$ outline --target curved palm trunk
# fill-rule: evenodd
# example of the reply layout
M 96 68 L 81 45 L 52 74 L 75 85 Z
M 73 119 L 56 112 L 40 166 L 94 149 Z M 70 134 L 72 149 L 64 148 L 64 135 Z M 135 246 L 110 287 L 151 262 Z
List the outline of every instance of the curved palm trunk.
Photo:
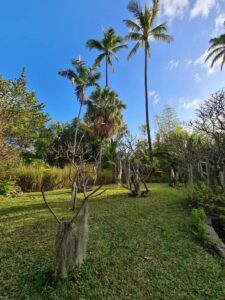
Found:
M 146 119 L 147 133 L 149 149 L 149 156 L 151 160 L 151 152 L 152 148 L 151 137 L 150 129 L 149 116 L 149 108 L 148 91 L 148 78 L 147 74 L 148 70 L 147 65 L 148 61 L 147 60 L 148 56 L 147 51 L 147 42 L 145 42 L 145 96 L 146 114 Z
M 80 118 L 83 105 L 83 99 L 80 102 L 79 112 L 78 113 L 77 117 L 77 121 L 75 129 L 74 138 L 73 150 L 73 154 L 71 166 L 71 171 L 75 163 L 75 160 L 77 148 L 77 139 L 80 123 Z M 72 186 L 71 199 L 72 206 L 72 210 L 75 210 L 76 206 L 77 199 L 77 195 L 78 189 L 76 176 L 74 175 Z M 83 98 L 83 96 L 81 97 Z
M 106 87 L 108 87 L 108 56 L 106 53 Z

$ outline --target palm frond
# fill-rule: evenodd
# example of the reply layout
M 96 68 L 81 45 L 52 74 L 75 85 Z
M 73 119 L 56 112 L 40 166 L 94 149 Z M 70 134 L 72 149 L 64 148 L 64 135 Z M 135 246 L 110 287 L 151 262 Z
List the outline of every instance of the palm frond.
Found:
M 224 56 L 225 58 L 225 51 L 223 50 L 216 55 L 215 56 L 212 61 L 211 64 L 211 68 L 213 68 L 215 64 L 220 58 Z
M 168 24 L 165 22 L 157 26 L 153 29 L 152 28 L 151 33 L 154 37 L 154 34 L 159 34 L 167 32 L 168 28 Z
M 94 63 L 95 66 L 99 66 L 105 57 L 105 53 L 101 53 L 103 54 L 98 55 L 95 61 L 95 65 Z
M 212 50 L 213 49 L 210 50 L 209 48 L 208 52 L 210 52 L 206 58 L 205 61 L 206 62 L 214 55 L 215 55 L 219 52 L 223 50 L 224 50 L 225 53 L 225 47 L 221 47 L 223 46 L 217 48 Z
M 86 44 L 87 48 L 92 49 L 96 49 L 100 51 L 104 51 L 104 48 L 101 42 L 97 40 L 91 39 L 89 40 L 88 40 Z
M 225 63 L 225 54 L 221 64 L 221 71 L 222 71 Z
M 140 46 L 140 42 L 137 42 L 133 48 L 128 55 L 127 59 L 130 60 L 131 59 L 133 55 L 135 55 L 138 50 Z
M 72 70 L 61 70 L 63 71 L 59 71 L 58 73 L 60 76 L 68 78 L 70 80 L 74 79 L 72 80 L 74 80 L 78 77 L 76 73 Z
M 136 19 L 140 19 L 139 18 L 142 13 L 143 8 L 141 6 L 137 0 L 131 0 L 128 4 L 127 8 L 129 12 L 133 14 Z
M 153 37 L 154 37 L 155 40 L 162 41 L 169 43 L 171 43 L 173 40 L 173 38 L 169 35 L 161 33 L 163 34 L 157 34 L 155 33 Z
M 141 26 L 136 22 L 132 20 L 123 20 L 123 21 L 128 28 L 136 32 L 138 32 L 142 30 Z
M 136 41 L 141 41 L 143 39 L 143 35 L 139 33 L 134 32 L 130 32 L 127 36 L 127 40 L 128 39 Z
M 120 50 L 125 48 L 129 48 L 128 47 L 126 44 L 122 44 L 122 45 L 117 46 L 111 49 L 110 51 L 116 53 Z
M 151 10 L 151 22 L 150 20 L 151 26 L 152 26 L 159 12 L 159 7 L 160 9 L 159 4 L 159 0 L 153 0 L 153 6 Z

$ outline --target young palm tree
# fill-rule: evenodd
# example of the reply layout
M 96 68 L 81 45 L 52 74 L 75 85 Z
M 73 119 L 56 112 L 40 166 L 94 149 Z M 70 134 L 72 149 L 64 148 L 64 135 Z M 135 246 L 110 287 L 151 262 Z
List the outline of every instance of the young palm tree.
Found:
M 223 69 L 223 67 L 225 63 L 225 34 L 223 34 L 218 37 L 211 39 L 210 42 L 211 45 L 209 49 L 208 50 L 209 53 L 205 61 L 206 62 L 211 58 L 213 58 L 211 64 L 211 68 L 213 68 L 216 62 L 217 62 L 221 60 L 221 72 Z
M 126 105 L 122 103 L 115 92 L 106 87 L 107 88 L 101 89 L 99 86 L 90 96 L 87 106 L 86 118 L 88 122 L 92 124 L 92 128 L 95 136 L 101 140 L 100 150 L 99 163 L 101 168 L 102 146 L 103 140 L 107 139 L 119 132 L 124 128 L 123 117 L 121 110 L 126 109 Z
M 106 75 L 106 87 L 108 87 L 108 65 L 113 66 L 111 58 L 118 60 L 117 53 L 120 49 L 127 48 L 127 45 L 123 44 L 123 40 L 121 36 L 116 35 L 115 31 L 111 26 L 108 30 L 103 32 L 103 39 L 99 41 L 97 40 L 92 39 L 88 40 L 86 44 L 89 49 L 95 49 L 99 51 L 100 51 L 100 53 L 96 59 L 95 61 L 95 65 L 100 65 L 105 58 L 106 67 L 106 71 L 105 69 Z
M 81 59 L 76 59 L 71 62 L 73 69 L 63 70 L 65 71 L 60 71 L 59 74 L 60 75 L 69 79 L 75 87 L 75 90 L 77 98 L 80 104 L 78 115 L 76 120 L 77 120 L 75 131 L 74 142 L 74 153 L 76 150 L 76 143 L 79 126 L 81 112 L 83 106 L 87 100 L 86 89 L 93 86 L 98 86 L 97 82 L 100 78 L 101 76 L 100 72 L 96 72 L 96 70 L 95 66 L 93 67 L 88 67 L 85 62 Z
M 148 59 L 150 56 L 150 40 L 153 39 L 170 43 L 172 41 L 172 37 L 166 34 L 167 30 L 168 30 L 167 23 L 163 23 L 155 27 L 154 24 L 157 16 L 159 12 L 159 0 L 153 0 L 153 7 L 148 7 L 147 5 L 143 8 L 137 0 L 131 0 L 128 5 L 128 10 L 133 14 L 134 18 L 133 20 L 123 20 L 129 30 L 129 34 L 127 36 L 128 39 L 135 41 L 135 45 L 128 55 L 128 60 L 136 53 L 140 46 L 144 47 L 145 59 L 145 67 L 144 71 L 145 81 L 145 94 L 146 116 L 146 122 L 148 139 L 149 151 L 149 155 L 153 147 L 152 146 L 149 119 L 149 110 L 148 87 Z

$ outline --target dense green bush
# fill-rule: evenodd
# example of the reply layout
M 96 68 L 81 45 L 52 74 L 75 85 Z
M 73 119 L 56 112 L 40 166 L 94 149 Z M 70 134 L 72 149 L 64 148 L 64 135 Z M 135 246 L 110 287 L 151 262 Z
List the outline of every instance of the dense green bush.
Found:
M 214 215 L 216 215 L 223 211 L 224 211 L 225 205 L 225 193 L 221 187 L 219 186 L 211 187 L 203 183 L 199 184 L 201 185 L 197 185 L 188 188 L 188 199 L 189 203 L 192 207 L 199 208 L 203 208 L 207 214 Z
M 98 185 L 102 185 L 113 184 L 115 183 L 115 176 L 113 170 L 109 169 L 103 169 L 98 171 L 97 182 Z

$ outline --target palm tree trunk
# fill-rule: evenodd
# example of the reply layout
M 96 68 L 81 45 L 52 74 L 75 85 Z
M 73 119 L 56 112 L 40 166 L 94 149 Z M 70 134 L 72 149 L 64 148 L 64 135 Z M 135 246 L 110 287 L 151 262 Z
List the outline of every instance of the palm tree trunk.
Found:
M 79 112 L 78 113 L 77 117 L 75 130 L 74 137 L 73 151 L 73 155 L 71 165 L 70 167 L 72 171 L 73 166 L 74 167 L 76 155 L 77 147 L 77 139 L 80 123 L 80 119 L 83 103 L 84 97 L 84 93 L 82 93 L 82 98 L 80 102 Z M 77 186 L 76 177 L 74 173 L 74 176 L 72 186 L 71 198 L 72 206 L 72 210 L 75 210 L 76 206 L 77 196 Z
M 149 116 L 149 108 L 148 91 L 148 69 L 147 62 L 148 64 L 147 57 L 148 59 L 147 48 L 147 42 L 145 42 L 145 95 L 146 113 L 146 119 L 147 133 L 149 149 L 149 156 L 151 160 L 151 152 L 152 148 L 151 137 L 150 131 Z
M 106 55 L 106 87 L 108 87 L 108 55 Z
M 73 164 L 75 160 L 75 159 L 77 139 L 77 137 L 79 129 L 80 121 L 80 117 L 82 109 L 83 103 L 83 99 L 81 102 L 80 100 L 80 105 L 78 115 L 77 117 L 75 130 L 74 137 L 73 152 Z
M 99 168 L 101 171 L 102 167 L 102 152 L 103 144 L 103 140 L 101 139 L 100 143 L 99 158 Z

